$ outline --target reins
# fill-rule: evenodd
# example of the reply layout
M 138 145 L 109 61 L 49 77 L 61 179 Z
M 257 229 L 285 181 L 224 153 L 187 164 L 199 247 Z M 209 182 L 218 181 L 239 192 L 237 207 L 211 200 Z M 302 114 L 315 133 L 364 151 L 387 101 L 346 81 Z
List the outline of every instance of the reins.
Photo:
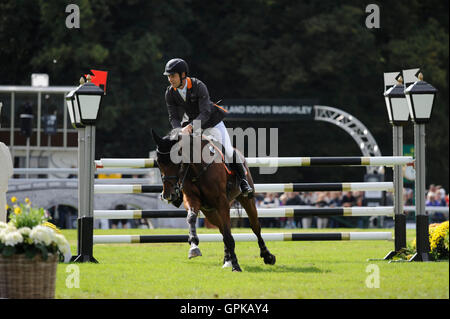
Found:
M 167 180 L 169 181 L 173 179 L 177 180 L 176 181 L 176 182 L 172 184 L 175 186 L 179 186 L 180 190 L 183 190 L 185 181 L 186 178 L 190 167 L 192 163 L 188 163 L 183 175 L 183 176 L 180 182 L 180 178 L 178 175 L 164 176 L 161 177 L 163 182 Z M 202 166 L 202 168 L 199 174 L 191 179 L 192 183 L 197 183 L 202 175 L 205 173 L 213 162 L 209 162 L 206 166 Z M 163 155 L 167 155 L 170 154 L 170 151 L 166 152 L 159 151 L 157 147 L 156 152 Z M 182 163 L 180 168 L 178 172 L 179 174 L 183 169 L 183 167 L 184 163 Z M 199 164 L 203 165 L 203 162 Z M 209 139 L 208 142 L 210 143 Z

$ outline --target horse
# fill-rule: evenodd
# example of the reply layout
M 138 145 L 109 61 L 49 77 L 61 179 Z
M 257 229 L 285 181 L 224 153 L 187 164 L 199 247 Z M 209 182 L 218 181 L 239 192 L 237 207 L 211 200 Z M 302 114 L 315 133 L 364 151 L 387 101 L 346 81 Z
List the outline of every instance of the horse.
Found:
M 274 265 L 277 258 L 268 250 L 261 235 L 261 228 L 258 218 L 254 196 L 242 196 L 237 177 L 226 165 L 221 151 L 206 135 L 200 135 L 199 144 L 203 153 L 215 154 L 214 160 L 206 162 L 203 157 L 198 161 L 192 160 L 196 150 L 188 155 L 183 157 L 179 160 L 180 155 L 186 147 L 193 145 L 195 138 L 193 134 L 183 136 L 179 133 L 179 129 L 175 129 L 162 138 L 152 129 L 152 137 L 157 146 L 156 151 L 156 161 L 160 171 L 163 184 L 163 190 L 160 197 L 178 208 L 182 202 L 187 213 L 187 221 L 189 228 L 188 242 L 191 246 L 188 255 L 189 259 L 203 255 L 198 247 L 199 239 L 196 232 L 196 220 L 200 211 L 204 214 L 207 220 L 218 228 L 223 237 L 224 251 L 223 268 L 231 267 L 233 272 L 242 272 L 235 251 L 235 242 L 231 232 L 230 206 L 233 200 L 237 200 L 245 210 L 248 216 L 252 231 L 257 237 L 260 250 L 260 257 L 263 258 L 265 264 Z M 247 163 L 243 162 L 247 171 L 247 180 L 254 190 L 254 184 Z M 237 149 L 236 152 L 242 161 L 246 160 Z M 177 156 L 176 162 L 172 159 Z

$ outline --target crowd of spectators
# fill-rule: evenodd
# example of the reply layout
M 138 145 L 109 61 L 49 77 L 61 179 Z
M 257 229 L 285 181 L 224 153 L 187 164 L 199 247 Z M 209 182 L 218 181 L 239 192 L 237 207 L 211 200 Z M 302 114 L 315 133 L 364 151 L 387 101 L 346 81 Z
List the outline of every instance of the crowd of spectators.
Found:
M 288 206 L 338 207 L 370 206 L 367 202 L 364 191 L 351 192 L 353 191 L 341 192 L 336 191 L 334 192 L 303 192 L 267 193 L 257 194 L 256 199 L 257 208 L 270 208 Z M 260 218 L 261 227 L 294 228 L 324 228 L 347 227 L 356 227 L 363 228 L 368 227 L 370 222 L 375 221 L 376 225 L 376 218 L 360 217 L 336 217 L 302 217 Z M 427 197 L 426 206 L 449 207 L 449 196 L 442 186 L 431 184 L 427 192 Z M 409 188 L 404 188 L 403 197 L 403 202 L 404 206 L 414 206 L 414 190 Z M 448 220 L 448 212 L 436 211 L 429 212 L 430 222 L 440 222 Z M 392 193 L 386 192 L 386 198 L 379 205 L 393 205 Z M 234 222 L 234 226 L 249 227 L 248 221 L 241 223 Z M 414 211 L 406 211 L 407 215 L 414 219 Z M 351 220 L 352 222 L 345 221 Z
M 437 185 L 431 184 L 428 189 L 426 195 L 426 201 L 425 205 L 428 207 L 449 207 L 449 196 L 441 185 Z M 432 214 L 432 222 L 442 222 L 448 219 L 448 213 L 446 214 L 443 212 L 437 211 Z
M 256 199 L 257 208 L 266 208 L 288 206 L 306 206 L 322 208 L 329 207 L 343 207 L 366 206 L 366 202 L 364 196 L 364 192 L 336 192 L 301 192 L 269 193 L 257 194 Z M 339 218 L 323 217 L 283 217 L 279 218 L 260 218 L 261 227 L 302 228 L 330 228 L 346 226 L 350 224 L 344 225 Z M 356 221 L 356 226 L 363 226 Z

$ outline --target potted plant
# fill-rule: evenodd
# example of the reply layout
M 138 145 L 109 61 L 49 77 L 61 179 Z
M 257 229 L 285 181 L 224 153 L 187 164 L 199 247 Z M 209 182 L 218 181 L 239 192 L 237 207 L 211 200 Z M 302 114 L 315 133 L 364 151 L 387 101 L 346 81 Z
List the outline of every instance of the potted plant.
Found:
M 11 200 L 14 204 L 13 208 L 8 208 L 10 219 L 8 223 L 0 222 L 0 298 L 18 298 L 22 299 L 39 298 L 54 298 L 57 263 L 63 260 L 65 255 L 70 254 L 70 247 L 66 239 L 53 225 L 49 223 L 42 208 L 32 208 L 30 202 L 26 198 L 26 204 L 19 204 L 14 196 Z

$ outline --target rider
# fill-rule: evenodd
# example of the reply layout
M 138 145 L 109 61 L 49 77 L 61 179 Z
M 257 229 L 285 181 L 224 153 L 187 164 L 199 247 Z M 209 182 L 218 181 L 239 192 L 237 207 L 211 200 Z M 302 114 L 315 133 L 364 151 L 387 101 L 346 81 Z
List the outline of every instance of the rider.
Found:
M 166 103 L 169 115 L 169 120 L 173 128 L 177 128 L 182 127 L 179 111 L 185 112 L 188 117 L 188 124 L 184 126 L 181 132 L 183 134 L 191 134 L 193 130 L 193 120 L 201 120 L 201 129 L 215 128 L 219 130 L 222 138 L 222 144 L 225 149 L 225 153 L 228 158 L 239 158 L 232 146 L 227 130 L 222 120 L 226 115 L 227 111 L 211 101 L 207 87 L 203 82 L 196 78 L 188 77 L 188 65 L 183 59 L 175 58 L 167 62 L 163 75 L 167 76 L 170 84 L 166 91 L 165 96 Z M 246 170 L 242 161 L 238 160 L 231 160 L 232 167 L 240 180 L 240 188 L 243 195 L 246 196 L 254 192 L 249 184 L 246 177 Z

